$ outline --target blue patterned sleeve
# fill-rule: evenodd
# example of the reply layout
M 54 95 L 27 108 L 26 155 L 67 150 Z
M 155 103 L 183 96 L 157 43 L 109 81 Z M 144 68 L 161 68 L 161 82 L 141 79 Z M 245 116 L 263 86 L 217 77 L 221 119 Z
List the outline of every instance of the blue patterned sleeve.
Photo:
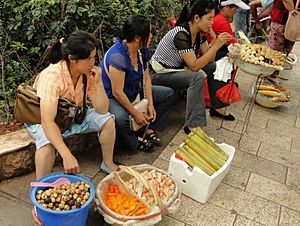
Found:
M 118 70 L 125 72 L 126 72 L 127 66 L 126 60 L 124 56 L 120 53 L 113 53 L 109 58 L 109 65 L 117 69 Z

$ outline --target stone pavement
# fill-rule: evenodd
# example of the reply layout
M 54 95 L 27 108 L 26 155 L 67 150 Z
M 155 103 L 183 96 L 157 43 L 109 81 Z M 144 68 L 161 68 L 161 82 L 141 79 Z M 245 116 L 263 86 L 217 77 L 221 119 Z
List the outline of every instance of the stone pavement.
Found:
M 242 101 L 229 107 L 229 111 L 235 115 L 238 120 L 224 123 L 220 129 L 220 120 L 208 117 L 209 124 L 205 129 L 209 136 L 213 137 L 215 141 L 220 143 L 224 142 L 234 146 L 236 151 L 231 167 L 227 175 L 215 192 L 205 204 L 199 203 L 183 195 L 181 206 L 176 214 L 164 216 L 158 226 L 186 226 L 190 225 L 213 226 L 271 226 L 275 225 L 286 226 L 300 226 L 300 220 L 300 88 L 300 65 L 298 61 L 289 80 L 283 81 L 282 85 L 289 88 L 292 92 L 292 98 L 288 106 L 275 109 L 267 109 L 255 104 L 250 118 L 250 122 L 247 132 L 243 136 L 238 146 L 240 134 L 245 118 L 250 99 L 249 93 L 256 77 L 240 73 L 237 78 L 242 95 Z M 8 181 L 0 181 L 0 225 L 27 226 L 35 225 L 31 217 L 32 206 L 28 197 L 29 183 L 35 179 L 34 172 Z M 185 135 L 180 128 L 183 124 L 183 114 L 184 105 L 179 101 L 174 110 L 168 127 L 162 135 L 164 143 L 163 147 L 150 154 L 140 153 L 129 156 L 125 153 L 116 153 L 116 160 L 125 164 L 153 163 L 157 167 L 167 170 L 170 157 L 176 148 L 184 139 Z M 80 155 L 79 159 L 83 173 L 91 178 L 96 185 L 104 176 L 99 170 L 99 158 L 97 152 L 93 150 L 87 155 Z M 87 226 L 106 225 L 98 213 L 90 212 Z M 300 57 L 300 44 L 293 49 Z M 54 169 L 61 170 L 61 164 Z

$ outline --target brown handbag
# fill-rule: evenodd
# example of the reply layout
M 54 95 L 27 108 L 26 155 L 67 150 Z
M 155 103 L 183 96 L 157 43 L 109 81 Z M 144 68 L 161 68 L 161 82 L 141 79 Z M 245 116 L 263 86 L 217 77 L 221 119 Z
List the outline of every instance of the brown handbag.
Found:
M 40 99 L 37 95 L 37 91 L 31 86 L 26 82 L 17 87 L 16 98 L 14 108 L 14 118 L 18 121 L 25 123 L 36 124 L 41 124 L 40 103 Z M 58 99 L 57 115 L 56 113 L 55 121 L 58 126 L 62 132 L 68 130 L 70 126 L 73 119 L 74 118 L 75 123 L 80 124 L 82 123 L 85 117 L 87 109 L 86 104 L 86 99 L 87 79 L 85 73 L 83 76 L 84 91 L 83 98 L 83 107 L 78 107 L 72 102 L 66 99 L 62 98 Z
M 285 26 L 285 28 L 284 37 L 289 40 L 294 42 L 299 41 L 300 41 L 300 13 L 298 10 L 300 0 L 297 0 L 295 7 L 292 11 L 289 12 L 289 14 L 287 22 Z

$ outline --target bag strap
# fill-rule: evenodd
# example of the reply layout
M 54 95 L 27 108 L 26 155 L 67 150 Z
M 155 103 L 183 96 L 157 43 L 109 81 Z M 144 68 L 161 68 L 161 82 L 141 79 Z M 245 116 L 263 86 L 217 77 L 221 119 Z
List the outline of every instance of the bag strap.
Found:
M 140 62 L 142 66 L 142 73 L 143 79 L 142 84 L 143 88 L 142 86 L 143 92 L 143 98 L 146 98 L 145 87 L 145 79 L 144 70 L 144 66 L 142 56 L 142 54 L 140 50 L 138 50 L 139 58 Z
M 233 74 L 231 78 L 230 83 L 233 84 L 234 82 L 235 77 L 237 73 L 238 67 L 237 65 L 234 70 Z M 233 63 L 233 68 L 235 66 Z
M 300 0 L 297 0 L 296 4 L 295 5 L 295 10 L 297 11 L 299 7 Z
M 87 110 L 87 104 L 86 106 L 87 100 L 87 93 L 86 95 L 87 91 L 87 75 L 85 74 L 83 74 L 83 78 L 82 81 L 84 86 L 83 101 L 83 109 L 85 113 Z

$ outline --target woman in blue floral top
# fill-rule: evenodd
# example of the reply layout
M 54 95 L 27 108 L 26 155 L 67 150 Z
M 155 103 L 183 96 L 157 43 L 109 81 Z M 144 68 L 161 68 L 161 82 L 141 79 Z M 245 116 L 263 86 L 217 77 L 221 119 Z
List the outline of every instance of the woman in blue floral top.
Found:
M 144 151 L 150 151 L 156 145 L 160 145 L 160 140 L 156 135 L 155 130 L 159 131 L 163 130 L 171 107 L 175 96 L 173 89 L 161 86 L 152 86 L 149 72 L 148 63 L 151 57 L 148 47 L 151 41 L 152 36 L 150 23 L 145 16 L 139 15 L 132 15 L 126 21 L 123 27 L 123 40 L 117 39 L 114 44 L 107 52 L 101 65 L 103 82 L 105 89 L 110 101 L 109 111 L 115 115 L 117 138 L 116 144 L 121 147 L 125 147 L 130 150 L 134 150 L 138 149 Z M 133 107 L 133 103 L 139 93 L 143 93 L 143 86 L 145 95 L 148 101 L 147 115 L 138 111 Z M 146 139 L 142 139 L 135 132 L 130 129 L 129 115 L 131 115 L 137 124 L 145 126 L 150 123 L 150 127 L 146 132 Z M 109 74 L 106 73 L 105 64 Z

